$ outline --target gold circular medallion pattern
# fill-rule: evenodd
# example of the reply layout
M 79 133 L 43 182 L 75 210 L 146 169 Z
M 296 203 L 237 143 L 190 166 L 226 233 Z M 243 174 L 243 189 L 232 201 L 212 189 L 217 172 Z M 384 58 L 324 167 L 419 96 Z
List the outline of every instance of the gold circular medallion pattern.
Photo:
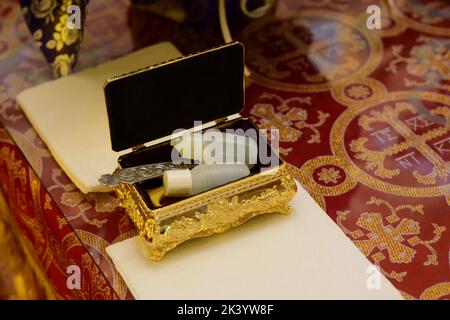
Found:
M 450 187 L 450 128 L 446 125 L 436 121 L 450 121 L 450 97 L 432 92 L 394 92 L 388 94 L 382 99 L 376 102 L 357 104 L 343 112 L 334 124 L 330 136 L 330 142 L 333 153 L 340 159 L 344 159 L 347 165 L 355 169 L 348 172 L 356 181 L 380 191 L 403 196 L 424 197 L 447 195 Z
M 286 19 L 278 20 L 271 18 L 263 19 L 251 25 L 244 31 L 242 36 L 247 47 L 247 64 L 251 71 L 251 79 L 257 83 L 274 89 L 295 92 L 316 92 L 329 90 L 336 82 L 352 77 L 363 78 L 368 75 L 378 66 L 382 59 L 382 44 L 378 35 L 367 29 L 360 19 L 327 10 L 304 10 Z

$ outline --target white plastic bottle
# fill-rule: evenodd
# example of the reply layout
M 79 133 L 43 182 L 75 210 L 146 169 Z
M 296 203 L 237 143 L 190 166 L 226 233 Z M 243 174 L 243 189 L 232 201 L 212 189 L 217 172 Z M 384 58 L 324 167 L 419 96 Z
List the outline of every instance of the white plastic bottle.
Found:
M 214 188 L 240 179 L 249 175 L 250 171 L 246 165 L 242 164 L 215 164 L 209 165 L 205 164 L 201 164 L 190 170 L 173 170 L 165 171 L 163 177 L 164 192 L 166 196 L 176 196 L 178 197 L 194 195 Z
M 171 144 L 174 148 L 171 155 L 173 161 L 181 160 L 182 158 L 189 159 L 203 163 L 210 164 L 229 164 L 244 163 L 249 165 L 253 165 L 257 163 L 258 153 L 258 146 L 255 140 L 251 137 L 229 133 L 221 132 L 211 128 L 204 133 L 188 133 L 171 141 Z

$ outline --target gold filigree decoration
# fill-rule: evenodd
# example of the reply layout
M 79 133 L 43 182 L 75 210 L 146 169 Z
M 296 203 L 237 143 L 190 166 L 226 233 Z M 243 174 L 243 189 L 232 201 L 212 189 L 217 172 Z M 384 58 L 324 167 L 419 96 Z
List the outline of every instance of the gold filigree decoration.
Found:
M 52 208 L 51 202 L 52 200 L 49 194 L 47 193 L 46 192 L 45 197 L 44 209 L 51 210 Z
M 167 252 L 183 242 L 193 238 L 204 237 L 217 233 L 221 233 L 244 222 L 252 217 L 265 213 L 273 212 L 286 214 L 290 212 L 289 202 L 295 194 L 296 186 L 291 176 L 287 174 L 285 163 L 272 173 L 261 173 L 212 190 L 155 210 L 150 210 L 134 186 L 122 185 L 116 189 L 121 204 L 135 224 L 140 234 L 146 239 L 150 249 L 150 259 L 159 261 Z
M 353 78 L 346 80 L 337 82 L 331 89 L 331 93 L 334 99 L 339 102 L 345 106 L 356 106 L 360 104 L 366 104 L 371 101 L 375 101 L 379 99 L 383 98 L 386 93 L 386 89 L 384 85 L 380 82 L 372 78 Z
M 347 95 L 352 98 L 355 99 L 359 100 L 361 99 L 365 99 L 369 97 L 371 93 L 370 94 L 370 89 L 366 86 L 359 84 L 360 85 L 355 85 L 350 87 L 347 91 Z
M 58 215 L 57 218 L 58 228 L 61 230 L 65 225 L 66 227 L 67 223 L 66 219 L 62 218 L 61 219 Z
M 162 235 L 157 227 L 156 234 L 161 234 L 158 238 L 159 242 L 165 244 L 166 250 L 194 237 L 202 237 L 217 233 L 222 233 L 234 227 L 238 226 L 247 220 L 257 215 L 267 212 L 274 212 L 287 214 L 292 210 L 286 200 L 293 196 L 293 190 L 283 186 L 283 190 L 278 186 L 274 186 L 265 190 L 260 193 L 249 198 L 241 200 L 239 196 L 234 196 L 230 199 L 221 199 L 208 204 L 205 211 L 195 211 L 192 218 L 184 216 L 172 223 L 170 225 Z M 158 250 L 152 252 L 153 258 L 159 258 L 163 252 Z M 287 181 L 282 184 L 286 185 Z
M 127 213 L 139 231 L 147 240 L 151 241 L 153 237 L 153 228 L 144 228 L 147 218 L 145 214 L 146 210 L 142 207 L 137 205 L 138 203 L 135 198 L 139 196 L 137 192 L 133 192 L 131 188 L 127 186 L 122 184 L 117 187 L 115 191 L 119 200 L 119 206 L 123 208 Z M 153 214 L 147 219 L 153 219 Z
M 92 257 L 87 253 L 84 253 L 81 258 L 81 269 L 82 273 L 81 280 L 81 290 L 72 290 L 73 293 L 76 299 L 81 300 L 85 300 L 92 299 L 93 296 L 97 299 L 106 299 L 117 300 L 118 298 L 107 282 L 105 278 L 99 269 L 99 267 L 92 261 Z M 77 265 L 75 261 L 71 260 L 69 264 L 73 264 Z
M 379 109 L 381 103 L 392 107 L 395 102 L 409 101 L 416 109 L 411 118 L 405 119 L 410 111 L 396 119 L 389 119 L 389 122 L 377 123 L 377 130 L 369 132 L 371 141 L 370 148 L 374 151 L 388 151 L 396 154 L 400 150 L 409 146 L 420 146 L 421 150 L 417 149 L 412 151 L 431 158 L 431 165 L 437 166 L 441 171 L 443 167 L 439 167 L 441 160 L 446 161 L 441 155 L 438 142 L 446 137 L 445 132 L 449 126 L 431 126 L 432 121 L 427 116 L 428 111 L 432 115 L 437 115 L 439 111 L 444 118 L 445 116 L 443 110 L 450 107 L 450 96 L 427 91 L 410 92 L 406 91 L 397 91 L 395 92 L 387 92 L 382 98 L 367 102 L 357 103 L 346 109 L 333 124 L 330 135 L 330 143 L 332 151 L 336 158 L 345 160 L 346 166 L 346 173 L 352 171 L 352 177 L 358 182 L 375 189 L 386 193 L 410 197 L 431 197 L 448 196 L 449 184 L 445 181 L 440 181 L 435 185 L 429 185 L 405 183 L 397 179 L 388 180 L 382 179 L 363 168 L 364 164 L 354 160 L 354 154 L 349 147 L 350 141 L 346 140 L 345 136 L 353 122 L 357 122 L 358 118 L 375 108 Z M 411 160 L 411 165 L 403 166 L 396 159 L 396 166 L 408 175 L 415 166 Z M 378 128 L 382 130 L 389 130 L 389 137 L 384 136 L 382 142 L 375 136 L 375 132 L 379 132 Z M 431 103 L 437 107 L 429 110 L 417 110 L 422 102 L 427 104 Z M 442 139 L 431 140 L 433 136 L 437 138 L 443 135 Z M 433 146 L 427 147 L 431 141 Z M 359 131 L 360 136 L 365 133 Z M 422 143 L 425 139 L 429 143 Z M 387 169 L 396 169 L 392 166 Z M 416 178 L 411 175 L 411 180 Z M 407 131 L 404 125 L 408 125 Z M 368 143 L 364 147 L 369 148 Z M 406 154 L 406 152 L 395 158 Z M 372 149 L 376 145 L 376 149 Z
M 322 207 L 326 206 L 323 200 L 323 196 L 336 196 L 347 193 L 349 191 L 354 188 L 357 182 L 353 177 L 355 170 L 354 166 L 349 165 L 345 160 L 340 157 L 327 155 L 329 156 L 319 156 L 306 161 L 300 169 L 291 165 L 287 166 L 289 171 L 293 177 L 300 181 L 303 186 Z M 315 173 L 325 164 L 332 164 L 338 168 L 343 179 L 341 179 L 335 184 L 326 185 L 316 182 Z
M 402 281 L 407 272 L 386 272 L 381 267 L 380 263 L 387 258 L 393 263 L 400 264 L 408 264 L 412 262 L 416 255 L 415 246 L 422 245 L 429 250 L 430 253 L 423 265 L 427 266 L 439 264 L 438 263 L 436 250 L 431 246 L 441 239 L 442 234 L 447 228 L 433 224 L 434 232 L 434 237 L 429 240 L 424 240 L 419 237 L 420 233 L 420 223 L 412 219 L 399 217 L 398 212 L 402 210 L 406 210 L 412 213 L 424 214 L 423 205 L 411 205 L 405 204 L 395 207 L 386 200 L 373 197 L 365 203 L 368 205 L 383 206 L 388 209 L 390 215 L 387 216 L 379 212 L 364 212 L 359 215 L 356 225 L 363 229 L 350 230 L 345 227 L 344 223 L 350 211 L 337 211 L 337 223 L 341 228 L 352 240 L 364 254 L 372 259 L 376 265 L 378 265 L 383 274 L 398 281 Z M 365 236 L 368 239 L 360 239 Z M 387 222 L 383 222 L 383 217 Z
M 355 153 L 355 158 L 366 162 L 365 167 L 368 171 L 373 171 L 376 176 L 386 179 L 389 179 L 400 174 L 401 170 L 397 168 L 393 169 L 386 168 L 384 164 L 386 157 L 394 156 L 413 147 L 422 154 L 433 164 L 433 168 L 429 174 L 422 174 L 415 170 L 412 173 L 418 183 L 428 185 L 437 184 L 437 178 L 444 180 L 450 175 L 450 162 L 443 160 L 426 142 L 443 136 L 450 130 L 446 127 L 439 127 L 431 129 L 419 135 L 399 118 L 400 113 L 404 111 L 409 111 L 413 113 L 417 113 L 416 109 L 410 102 L 396 102 L 392 108 L 390 105 L 385 105 L 382 111 L 372 111 L 367 115 L 363 115 L 359 118 L 358 125 L 368 131 L 373 131 L 372 124 L 377 122 L 388 125 L 405 139 L 401 142 L 397 142 L 397 138 L 391 138 L 395 143 L 379 151 L 369 149 L 365 146 L 369 138 L 363 137 L 355 139 L 350 142 L 350 150 Z M 409 124 L 414 127 L 428 127 L 431 122 L 422 116 L 421 118 L 413 118 L 414 121 Z M 441 106 L 430 111 L 431 115 L 444 115 L 446 118 L 450 112 L 448 108 Z
M 45 272 L 47 272 L 51 265 L 57 267 L 60 273 L 64 274 L 66 266 L 66 256 L 58 242 L 55 238 L 54 234 L 48 231 L 48 227 L 43 220 L 45 214 L 42 209 L 41 194 L 42 196 L 41 182 L 35 175 L 33 171 L 29 170 L 28 173 L 28 181 L 31 191 L 32 205 L 35 210 L 36 215 L 30 216 L 26 214 L 19 215 L 22 221 L 32 232 L 34 237 L 33 242 Z
M 0 281 L 0 299 L 40 299 L 39 293 L 43 291 L 33 270 L 28 263 L 26 256 L 21 246 L 19 238 L 19 234 L 12 224 L 12 217 L 5 200 L 0 191 Z
M 303 129 L 309 129 L 312 133 L 307 143 L 312 144 L 321 142 L 321 136 L 318 128 L 322 126 L 330 115 L 317 109 L 317 121 L 314 123 L 308 121 L 309 115 L 305 109 L 292 106 L 295 104 L 311 104 L 311 97 L 295 97 L 284 99 L 280 96 L 275 94 L 265 93 L 259 98 L 269 101 L 275 101 L 275 103 L 256 103 L 253 107 L 250 112 L 253 116 L 259 127 L 265 129 L 270 129 L 275 128 L 279 130 L 280 137 L 280 142 L 296 142 L 303 134 Z
M 20 183 L 20 187 L 22 191 L 25 189 L 25 185 L 27 177 L 27 172 L 20 159 L 16 159 L 16 155 L 13 149 L 4 145 L 0 150 L 0 164 L 4 165 L 7 169 L 7 172 L 9 176 L 8 182 L 10 184 L 3 189 L 7 190 L 11 190 L 12 194 L 11 197 L 23 197 L 23 195 L 18 192 L 14 192 L 12 191 L 16 190 L 15 184 L 18 180 Z M 18 202 L 23 199 L 18 199 L 12 198 L 15 200 L 19 200 Z M 0 180 L 0 183 L 7 183 L 5 182 Z
M 127 288 L 125 283 L 117 270 L 114 266 L 113 262 L 106 252 L 106 247 L 112 244 L 117 242 L 122 241 L 136 235 L 136 231 L 134 230 L 122 234 L 112 242 L 110 243 L 104 239 L 96 235 L 81 229 L 76 229 L 76 234 L 83 244 L 92 248 L 97 251 L 94 256 L 101 255 L 106 263 L 108 264 L 111 271 L 111 277 L 108 278 L 109 283 L 113 288 L 115 292 L 119 298 L 124 299 L 127 292 Z
M 386 70 L 395 74 L 398 72 L 398 66 L 401 62 L 406 64 L 406 70 L 409 75 L 423 79 L 419 81 L 406 77 L 404 79 L 405 87 L 412 87 L 429 86 L 450 91 L 450 85 L 443 82 L 450 81 L 450 40 L 440 40 L 424 36 L 420 36 L 417 40 L 422 45 L 414 46 L 409 53 L 409 57 L 406 57 L 401 54 L 405 46 L 399 45 L 392 46 L 392 52 L 394 59 L 390 61 Z
M 340 172 L 334 168 L 322 168 L 320 172 L 318 172 L 318 180 L 323 182 L 326 184 L 332 183 L 336 184 L 341 177 Z
M 350 150 L 356 153 L 354 158 L 362 160 L 366 162 L 365 168 L 370 171 L 373 171 L 375 175 L 382 178 L 389 179 L 401 173 L 399 169 L 388 169 L 384 167 L 384 161 L 386 157 L 386 152 L 369 150 L 365 145 L 368 139 L 364 137 L 359 138 L 351 141 L 350 146 Z

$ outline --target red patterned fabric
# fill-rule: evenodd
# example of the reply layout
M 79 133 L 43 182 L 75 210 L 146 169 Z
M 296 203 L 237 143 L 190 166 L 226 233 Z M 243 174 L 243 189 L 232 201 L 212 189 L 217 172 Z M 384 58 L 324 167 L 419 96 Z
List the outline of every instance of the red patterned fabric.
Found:
M 291 171 L 354 243 L 407 298 L 450 298 L 450 273 L 449 264 L 450 198 L 449 194 L 450 170 L 450 131 L 448 127 L 450 113 L 450 5 L 444 1 L 397 1 L 380 2 L 382 30 L 368 30 L 366 9 L 374 1 L 292 1 L 280 7 L 276 18 L 261 21 L 243 31 L 242 38 L 247 48 L 247 63 L 252 73 L 253 84 L 247 90 L 246 114 L 262 127 L 274 127 L 280 130 L 280 151 L 292 166 Z
M 46 279 L 54 289 L 53 294 L 55 298 L 73 299 L 115 299 L 126 297 L 127 290 L 119 276 L 114 270 L 103 270 L 97 265 L 98 261 L 95 256 L 89 253 L 89 248 L 81 240 L 81 233 L 70 226 L 55 202 L 47 192 L 21 153 L 7 135 L 4 129 L 0 129 L 0 178 L 2 191 L 8 200 L 8 204 L 20 229 L 25 237 L 27 246 L 33 249 L 33 258 L 37 259 L 46 276 Z M 70 265 L 80 266 L 81 272 L 82 290 L 70 290 L 66 284 L 68 274 L 67 270 Z M 112 282 L 108 281 L 106 277 L 112 277 Z
M 442 299 L 450 297 L 449 247 L 450 214 L 448 193 L 449 133 L 446 124 L 450 116 L 450 28 L 449 5 L 443 1 L 380 1 L 383 29 L 368 31 L 366 8 L 375 1 L 286 1 L 279 2 L 275 16 L 256 21 L 239 32 L 237 37 L 245 43 L 251 83 L 247 88 L 244 114 L 252 117 L 260 127 L 280 129 L 280 152 L 291 165 L 290 170 L 368 259 L 375 263 L 407 299 Z M 36 253 L 37 260 L 59 298 L 132 298 L 104 250 L 106 246 L 136 234 L 133 225 L 117 204 L 114 194 L 83 195 L 60 169 L 17 106 L 15 96 L 22 90 L 51 78 L 51 71 L 33 41 L 23 21 L 16 1 L 8 0 L 0 2 L 0 121 L 4 127 L 0 132 L 0 184 L 17 223 Z M 91 2 L 77 69 L 82 69 L 127 53 L 133 49 L 127 22 L 127 1 L 96 1 Z M 133 38 L 138 34 L 141 45 L 166 37 L 185 51 L 194 37 L 167 21 L 131 11 L 130 22 Z M 81 265 L 83 277 L 81 290 L 68 290 L 66 269 L 69 264 Z M 199 39 L 203 44 L 219 42 L 214 32 Z M 147 26 L 148 39 L 134 29 Z M 150 19 L 141 25 L 135 17 Z
M 117 201 L 113 194 L 95 194 L 86 196 L 77 189 L 59 167 L 17 106 L 15 96 L 22 90 L 52 78 L 52 73 L 44 58 L 34 46 L 33 41 L 20 14 L 20 8 L 16 1 L 1 1 L 0 9 L 0 120 L 5 128 L 0 130 L 0 176 L 1 186 L 17 223 L 36 254 L 36 258 L 54 289 L 56 297 L 79 299 L 102 299 L 133 298 L 105 252 L 105 247 L 111 243 L 122 240 L 134 235 L 136 231 L 130 220 L 117 205 Z M 90 25 L 83 43 L 85 54 L 80 55 L 79 68 L 97 64 L 130 51 L 132 47 L 126 27 L 126 11 L 128 6 L 126 1 L 110 3 L 105 1 L 99 1 L 90 8 Z M 66 272 L 69 265 L 76 265 L 81 268 L 82 276 L 81 290 L 69 290 L 66 283 L 68 275 Z

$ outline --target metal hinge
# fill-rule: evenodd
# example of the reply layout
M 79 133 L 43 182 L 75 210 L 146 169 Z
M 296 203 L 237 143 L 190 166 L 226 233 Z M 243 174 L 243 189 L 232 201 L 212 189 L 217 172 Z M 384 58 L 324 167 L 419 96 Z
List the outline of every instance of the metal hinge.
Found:
M 139 144 L 139 145 L 132 147 L 132 151 L 134 152 L 145 148 L 145 145 L 143 144 Z

